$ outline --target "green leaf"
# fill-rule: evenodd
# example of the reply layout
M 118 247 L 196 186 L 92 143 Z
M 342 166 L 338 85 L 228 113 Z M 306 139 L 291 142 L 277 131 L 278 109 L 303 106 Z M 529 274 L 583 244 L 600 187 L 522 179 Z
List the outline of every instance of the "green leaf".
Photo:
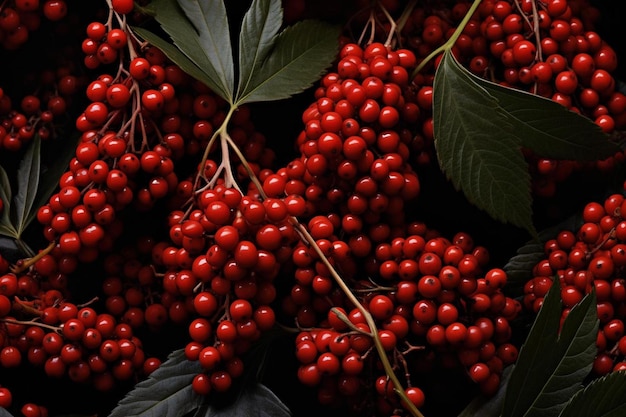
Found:
M 559 417 L 616 417 L 626 415 L 626 372 L 622 371 L 618 371 L 594 380 L 582 390 L 578 391 L 571 400 L 560 413 Z
M 549 99 L 522 91 L 501 86 L 475 76 L 475 81 L 489 91 L 491 95 L 497 99 L 501 107 L 517 120 L 516 127 L 519 131 L 518 135 L 521 139 L 522 146 L 530 149 L 535 153 L 546 158 L 582 161 L 592 161 L 606 158 L 620 151 L 619 145 L 610 141 L 608 135 L 604 134 L 598 125 L 593 122 L 588 118 L 569 110 L 563 106 Z
M 189 75 L 195 79 L 203 83 L 214 91 L 218 91 L 217 86 L 207 74 L 185 55 L 178 48 L 159 36 L 143 28 L 133 27 L 133 31 L 140 37 L 159 49 L 173 62 Z
M 16 229 L 10 218 L 12 194 L 11 184 L 5 169 L 0 165 L 0 199 L 2 200 L 4 207 L 2 212 L 0 215 L 0 234 L 13 238 L 18 238 L 19 235 Z
M 232 102 L 234 86 L 234 74 L 231 42 L 226 11 L 222 0 L 204 0 L 201 5 L 199 1 L 187 0 L 180 0 L 180 7 L 174 0 L 156 0 L 152 2 L 156 19 L 164 31 L 169 34 L 177 48 L 205 74 L 210 81 L 205 84 L 227 101 Z
M 305 20 L 283 30 L 277 37 L 273 47 L 262 64 L 253 72 L 246 89 L 246 94 L 240 94 L 237 100 L 237 105 L 252 102 L 269 101 L 285 99 L 303 91 L 314 83 L 331 64 L 335 57 L 338 49 L 339 28 L 321 21 Z
M 511 376 L 505 397 L 502 416 L 548 417 L 557 416 L 571 398 L 582 386 L 583 381 L 590 371 L 597 350 L 595 344 L 598 327 L 595 291 L 586 295 L 583 300 L 573 307 L 564 322 L 559 335 L 559 327 L 562 307 L 560 300 L 560 283 L 555 279 L 551 288 L 546 296 L 525 342 L 520 351 L 517 363 Z
M 532 218 L 532 202 L 530 178 L 527 164 L 521 151 L 521 141 L 515 132 L 516 127 L 512 119 L 493 96 L 483 87 L 474 81 L 472 76 L 458 64 L 451 53 L 446 51 L 436 72 L 434 84 L 433 111 L 435 145 L 441 168 L 456 188 L 462 190 L 470 202 L 497 220 L 527 229 L 531 234 L 535 234 Z
M 575 232 L 583 223 L 581 214 L 577 213 L 554 225 L 540 231 L 536 239 L 532 239 L 518 249 L 516 254 L 505 264 L 503 268 L 507 273 L 508 278 L 507 283 L 507 288 L 516 287 L 521 287 L 529 280 L 533 278 L 532 269 L 538 262 L 546 258 L 544 247 L 545 242 L 556 237 L 558 233 L 564 230 Z
M 68 169 L 68 165 L 75 154 L 75 145 L 79 139 L 75 137 L 70 140 L 74 142 L 69 146 L 64 146 L 55 156 L 50 166 L 41 168 L 41 177 L 33 207 L 37 209 L 46 203 L 59 184 L 59 180 L 63 174 Z M 26 227 L 36 218 L 37 211 L 32 209 L 26 221 Z
M 193 391 L 191 384 L 195 375 L 203 371 L 198 361 L 190 361 L 185 358 L 183 349 L 173 352 L 164 363 L 145 380 L 138 383 L 118 404 L 112 411 L 109 417 L 132 417 L 136 416 L 147 417 L 158 417 L 163 416 L 180 417 L 200 407 L 204 398 Z
M 11 214 L 14 215 L 13 221 L 19 238 L 28 225 L 29 219 L 32 219 L 32 210 L 39 187 L 40 177 L 40 153 L 41 145 L 39 136 L 37 135 L 26 151 L 21 161 L 17 171 L 17 186 L 18 192 L 14 199 L 13 210 Z
M 239 84 L 237 93 L 238 97 L 248 94 L 248 87 L 253 75 L 263 63 L 269 52 L 273 46 L 276 36 L 282 24 L 283 14 L 280 0 L 253 0 L 251 5 L 244 17 L 239 38 Z

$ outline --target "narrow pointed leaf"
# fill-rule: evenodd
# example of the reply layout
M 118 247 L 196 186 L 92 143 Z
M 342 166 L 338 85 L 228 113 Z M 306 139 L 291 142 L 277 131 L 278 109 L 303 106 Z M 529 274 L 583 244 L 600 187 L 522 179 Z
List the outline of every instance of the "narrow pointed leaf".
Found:
M 205 84 L 228 102 L 232 101 L 234 85 L 232 66 L 232 55 L 230 39 L 228 32 L 228 21 L 222 0 L 206 0 L 211 4 L 215 3 L 215 10 L 212 10 L 208 17 L 215 26 L 210 29 L 214 32 L 200 34 L 194 25 L 187 17 L 182 8 L 174 0 L 155 0 L 151 4 L 155 14 L 155 18 L 167 34 L 171 37 L 174 44 L 182 53 L 202 71 L 210 82 Z M 222 62 L 229 56 L 230 64 Z M 222 67 L 230 68 L 230 72 L 224 72 Z M 217 45 L 212 45 L 211 40 L 218 41 Z M 205 17 L 196 17 L 197 21 Z M 223 48 L 216 50 L 221 44 Z M 215 58 L 219 53 L 219 59 Z
M 598 125 L 593 122 L 588 118 L 573 112 L 561 105 L 549 99 L 522 91 L 501 86 L 475 76 L 475 81 L 489 91 L 498 101 L 500 106 L 519 121 L 519 135 L 523 146 L 530 149 L 537 154 L 547 158 L 589 161 L 604 159 L 617 153 L 620 149 L 616 143 L 610 141 L 608 135 L 604 134 Z
M 11 185 L 7 174 L 4 168 L 0 165 L 0 199 L 2 200 L 4 207 L 2 212 L 0 215 L 0 234 L 8 237 L 19 238 L 18 233 L 10 219 L 12 192 Z
M 18 233 L 18 238 L 26 228 L 34 203 L 39 186 L 40 176 L 40 139 L 38 134 L 28 148 L 23 157 L 17 171 L 17 193 L 15 197 L 12 214 L 14 214 L 13 222 Z
M 525 343 L 520 350 L 518 361 L 511 377 L 505 397 L 502 416 L 549 417 L 558 415 L 572 397 L 582 386 L 583 381 L 591 369 L 596 352 L 595 344 L 598 325 L 595 291 L 586 295 L 583 300 L 573 307 L 567 317 L 559 334 L 559 325 L 561 314 L 560 287 L 559 281 L 555 280 L 551 288 L 546 296 Z
M 216 85 L 210 77 L 191 60 L 185 55 L 178 48 L 159 36 L 152 32 L 143 28 L 133 27 L 133 31 L 140 37 L 161 50 L 168 58 L 182 69 L 186 73 L 195 79 L 203 83 L 214 91 L 219 91 L 217 84 Z
M 248 92 L 248 88 L 253 74 L 257 71 L 264 61 L 272 47 L 277 34 L 282 24 L 283 14 L 280 0 L 253 0 L 251 5 L 244 17 L 239 38 L 239 84 L 237 92 L 238 96 L 245 96 Z
M 470 202 L 479 208 L 484 210 L 495 219 L 524 228 L 535 234 L 532 220 L 532 202 L 530 180 L 527 164 L 521 151 L 521 141 L 515 134 L 511 117 L 500 107 L 497 100 L 484 88 L 475 82 L 456 61 L 450 52 L 445 52 L 436 73 L 434 84 L 433 111 L 435 145 L 441 168 L 457 189 L 462 190 Z
M 227 13 L 223 0 L 178 0 L 179 4 L 195 28 L 199 38 L 199 42 L 208 60 L 214 67 L 217 72 L 224 91 L 228 92 L 229 103 L 232 101 L 234 89 L 234 67 L 230 33 Z
M 338 46 L 339 28 L 320 21 L 305 20 L 283 30 L 277 37 L 273 47 L 262 64 L 253 74 L 246 89 L 247 93 L 238 97 L 237 104 L 285 99 L 303 91 L 315 82 L 331 64 L 336 55 Z
M 621 371 L 611 373 L 593 381 L 582 390 L 578 391 L 572 398 L 570 402 L 564 407 L 559 417 L 593 417 L 610 416 L 614 417 L 626 415 L 626 372 Z
M 35 209 L 30 211 L 30 214 L 26 220 L 26 227 L 35 219 L 38 208 L 44 205 L 55 190 L 59 185 L 59 180 L 68 167 L 69 162 L 75 155 L 75 146 L 64 146 L 56 156 L 49 166 L 41 168 L 41 177 L 33 207 Z M 73 144 L 77 143 L 78 138 L 72 138 Z
M 177 350 L 171 354 L 165 362 L 145 380 L 138 383 L 118 404 L 108 417 L 158 417 L 163 416 L 178 417 L 183 416 L 199 407 L 205 398 L 195 393 L 192 388 L 192 381 L 196 374 L 202 372 L 202 368 L 197 361 L 190 361 L 185 358 L 183 350 Z

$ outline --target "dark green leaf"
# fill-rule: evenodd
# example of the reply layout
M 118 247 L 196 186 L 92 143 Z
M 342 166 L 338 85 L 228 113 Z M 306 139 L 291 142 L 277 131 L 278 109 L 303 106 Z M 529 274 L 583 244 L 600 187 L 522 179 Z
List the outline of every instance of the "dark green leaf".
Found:
M 174 0 L 156 0 L 151 3 L 157 19 L 164 31 L 169 34 L 177 48 L 205 74 L 204 78 L 211 80 L 205 84 L 228 102 L 232 102 L 234 83 L 232 51 L 228 29 L 228 22 L 224 5 L 221 0 L 209 0 L 203 3 L 202 9 L 191 0 L 182 2 L 190 14 L 192 10 L 206 10 L 209 6 L 213 8 L 208 15 L 197 16 L 193 15 L 193 24 L 182 9 Z M 198 29 L 193 25 L 199 25 Z
M 466 407 L 457 417 L 500 417 L 504 396 L 508 382 L 514 366 L 508 366 L 502 371 L 500 387 L 494 396 L 489 398 L 482 396 L 478 396 L 471 402 Z
M 589 372 L 597 350 L 595 344 L 598 325 L 595 291 L 586 295 L 580 303 L 573 307 L 567 317 L 559 335 L 559 326 L 561 314 L 560 287 L 559 281 L 555 280 L 551 288 L 545 298 L 528 336 L 520 351 L 518 360 L 508 385 L 503 408 L 503 417 L 521 416 L 530 417 L 544 417 L 557 416 L 570 399 L 582 386 L 582 382 Z
M 530 180 L 527 164 L 521 151 L 521 140 L 516 135 L 513 120 L 488 91 L 474 81 L 472 76 L 458 64 L 450 52 L 445 52 L 436 73 L 434 84 L 433 111 L 435 142 L 437 154 L 441 167 L 456 188 L 462 190 L 470 202 L 479 208 L 484 210 L 495 219 L 521 227 L 535 233 L 532 221 L 532 202 Z
M 52 194 L 59 184 L 58 182 L 63 173 L 68 169 L 68 165 L 70 161 L 75 155 L 75 144 L 78 139 L 72 138 L 71 146 L 64 146 L 59 153 L 57 153 L 49 166 L 41 168 L 41 178 L 33 207 L 38 208 L 44 205 Z M 32 210 L 26 221 L 26 225 L 33 221 L 36 216 L 36 210 Z
M 162 51 L 167 57 L 189 75 L 195 79 L 203 83 L 214 91 L 218 91 L 217 88 L 218 88 L 202 69 L 201 69 L 175 46 L 157 35 L 143 28 L 133 27 L 133 31 L 139 36 Z
M 0 215 L 0 234 L 8 237 L 17 238 L 19 237 L 18 233 L 10 219 L 12 192 L 11 185 L 4 167 L 0 166 L 0 199 L 2 200 L 4 207 L 2 212 Z
M 197 31 L 199 44 L 204 52 L 207 60 L 213 65 L 218 75 L 222 90 L 228 93 L 228 102 L 232 101 L 235 83 L 234 67 L 230 33 L 227 13 L 223 0 L 178 0 L 179 4 Z M 204 66 L 199 66 L 202 68 L 206 70 Z
M 276 36 L 282 24 L 283 13 L 280 0 L 253 0 L 251 5 L 244 17 L 239 38 L 239 84 L 237 93 L 239 98 L 248 94 L 248 89 L 251 78 L 263 63 L 269 52 L 273 46 Z
M 265 386 L 261 384 L 255 384 L 242 392 L 235 402 L 229 406 L 220 408 L 212 407 L 209 403 L 199 409 L 195 416 L 200 417 L 229 417 L 233 416 L 242 417 L 290 417 L 291 413 L 285 404 L 270 390 Z
M 532 240 L 517 250 L 516 255 L 509 259 L 509 261 L 503 267 L 507 274 L 507 286 L 515 286 L 524 285 L 528 280 L 533 278 L 532 270 L 537 263 L 546 257 L 544 250 L 544 245 L 533 240 Z
M 500 106 L 520 122 L 516 124 L 523 147 L 529 148 L 535 153 L 546 158 L 575 160 L 580 161 L 589 161 L 604 159 L 617 153 L 620 149 L 618 145 L 610 141 L 608 135 L 604 134 L 598 126 L 588 118 L 573 112 L 561 105 L 549 99 L 518 90 L 501 86 L 475 76 L 475 81 L 489 91 L 491 95 L 497 99 Z
M 247 86 L 245 95 L 240 95 L 237 101 L 238 105 L 251 102 L 270 101 L 284 99 L 301 92 L 313 84 L 330 65 L 336 55 L 338 46 L 339 28 L 320 21 L 305 20 L 285 29 L 277 36 L 274 46 L 268 54 L 265 60 L 252 75 Z
M 626 372 L 621 371 L 611 373 L 595 380 L 582 390 L 578 391 L 561 412 L 560 417 L 604 417 L 609 416 L 616 417 L 626 415 Z
M 551 239 L 556 238 L 559 232 L 563 230 L 577 231 L 582 223 L 582 216 L 578 213 L 561 222 L 539 232 L 537 239 L 533 239 L 528 242 L 517 250 L 517 254 L 510 259 L 503 268 L 507 272 L 508 278 L 507 284 L 510 286 L 523 286 L 529 279 L 533 278 L 532 270 L 536 263 L 545 258 L 544 243 Z
M 163 416 L 174 417 L 182 416 L 198 408 L 203 403 L 203 397 L 193 391 L 191 384 L 195 375 L 203 371 L 198 361 L 190 361 L 185 358 L 184 350 L 177 350 L 171 354 L 165 362 L 145 380 L 138 383 L 118 404 L 108 417 L 131 417 L 135 416 L 148 417 L 159 417 Z
M 39 186 L 40 176 L 40 139 L 38 134 L 26 151 L 21 161 L 17 171 L 17 194 L 14 199 L 13 211 L 11 212 L 16 216 L 12 219 L 17 231 L 18 239 L 25 230 L 29 220 Z

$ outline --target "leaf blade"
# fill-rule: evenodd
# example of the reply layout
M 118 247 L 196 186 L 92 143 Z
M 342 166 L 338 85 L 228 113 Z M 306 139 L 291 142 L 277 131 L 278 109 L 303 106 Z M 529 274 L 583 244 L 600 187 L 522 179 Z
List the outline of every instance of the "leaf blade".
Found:
M 596 310 L 595 293 L 593 292 L 587 296 L 571 310 L 565 321 L 557 343 L 558 351 L 561 357 L 550 378 L 526 415 L 530 417 L 556 417 L 571 398 L 582 386 L 582 382 L 591 370 L 593 361 L 597 353 L 596 340 L 598 321 Z
M 13 224 L 10 218 L 10 214 L 12 207 L 12 193 L 11 184 L 5 169 L 0 165 L 0 198 L 4 205 L 3 211 L 0 215 L 0 234 L 8 237 L 15 238 L 19 237 L 18 233 Z
M 444 55 L 436 72 L 433 93 L 433 114 L 436 152 L 442 169 L 457 189 L 462 190 L 471 203 L 484 210 L 495 219 L 524 228 L 535 234 L 532 218 L 532 200 L 528 168 L 521 151 L 521 144 L 515 133 L 510 117 L 499 106 L 496 99 L 486 90 L 469 78 L 466 72 L 457 62 L 448 50 Z
M 21 161 L 17 171 L 17 184 L 18 192 L 14 199 L 14 209 L 12 213 L 15 215 L 13 225 L 14 223 L 19 238 L 28 225 L 28 220 L 31 215 L 32 210 L 39 186 L 40 176 L 40 155 L 41 145 L 39 136 L 37 134 L 33 141 L 26 151 Z
M 227 13 L 223 0 L 179 0 L 177 1 L 196 30 L 198 35 L 198 40 L 208 60 L 211 64 L 216 64 L 215 71 L 217 72 L 223 91 L 228 92 L 228 101 L 231 102 L 234 90 L 234 68 L 232 48 Z
M 626 414 L 626 372 L 621 371 L 611 373 L 593 381 L 584 388 L 576 393 L 560 413 L 559 417 L 584 417 L 617 416 Z
M 275 38 L 282 24 L 283 14 L 280 0 L 253 0 L 250 7 L 244 16 L 239 37 L 239 83 L 237 91 L 237 97 L 245 96 L 248 92 L 248 87 L 250 84 L 252 77 L 258 66 L 262 64 L 273 46 Z
M 173 417 L 182 416 L 192 411 L 200 406 L 205 399 L 193 391 L 191 383 L 195 375 L 203 371 L 198 361 L 190 361 L 186 359 L 183 350 L 177 350 L 172 353 L 164 363 L 145 380 L 138 383 L 118 404 L 109 415 L 109 417 L 154 417 L 167 415 Z
M 285 29 L 278 35 L 274 47 L 269 53 L 260 70 L 252 74 L 248 88 L 248 93 L 240 97 L 237 101 L 238 105 L 251 102 L 270 101 L 285 99 L 303 91 L 315 82 L 332 62 L 336 54 L 338 46 L 338 28 L 327 23 L 309 20 L 305 20 Z
M 580 388 L 583 380 L 590 370 L 595 353 L 595 342 L 598 324 L 595 295 L 594 291 L 587 295 L 571 310 L 564 323 L 560 335 L 558 333 L 561 314 L 560 285 L 558 279 L 554 281 L 546 296 L 525 342 L 520 350 L 517 363 L 511 376 L 505 397 L 502 413 L 503 417 L 520 416 L 556 416 L 575 392 Z
M 476 76 L 476 81 L 489 91 L 492 95 L 498 99 L 500 105 L 512 116 L 519 120 L 520 136 L 523 146 L 546 158 L 563 159 L 582 161 L 591 161 L 606 158 L 615 154 L 620 150 L 619 146 L 609 140 L 608 136 L 603 133 L 599 126 L 586 117 L 576 113 L 549 99 L 523 91 L 504 87 Z
M 227 101 L 231 103 L 233 92 L 234 83 L 229 84 L 228 80 L 219 71 L 208 56 L 201 43 L 200 38 L 194 26 L 188 18 L 183 10 L 176 1 L 168 0 L 155 0 L 151 4 L 156 19 L 163 29 L 171 38 L 175 47 L 179 49 L 199 70 L 205 74 L 203 78 L 207 78 L 211 81 L 206 83 L 214 92 Z M 216 8 L 218 12 L 224 8 L 222 2 L 218 0 L 209 0 L 212 2 L 219 3 Z M 221 16 L 222 19 L 227 17 L 223 14 L 216 13 L 216 16 Z M 230 46 L 230 36 L 227 41 Z
M 59 180 L 65 171 L 66 171 L 71 160 L 75 155 L 75 146 L 64 146 L 55 157 L 50 166 L 46 167 L 44 166 L 41 170 L 41 178 L 35 198 L 34 203 L 34 207 L 38 208 L 44 205 L 52 194 L 59 184 Z M 34 220 L 37 214 L 35 210 L 31 210 L 29 217 L 26 220 L 27 225 Z M 77 137 L 73 137 L 74 144 L 78 143 L 79 138 Z

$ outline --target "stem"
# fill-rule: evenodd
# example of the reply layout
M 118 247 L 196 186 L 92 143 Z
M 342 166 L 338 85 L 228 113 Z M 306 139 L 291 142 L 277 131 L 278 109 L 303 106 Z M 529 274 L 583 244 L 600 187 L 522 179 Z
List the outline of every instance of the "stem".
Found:
M 327 268 L 337 284 L 348 298 L 357 308 L 365 318 L 366 322 L 369 327 L 373 341 L 387 375 L 393 383 L 396 394 L 404 401 L 405 405 L 414 417 L 424 417 L 423 415 L 406 396 L 401 383 L 397 377 L 390 363 L 385 350 L 378 336 L 377 328 L 373 318 L 352 292 L 345 282 L 339 275 L 336 270 L 324 254 L 306 228 L 294 217 L 290 217 L 290 221 L 312 247 Z
M 396 22 L 397 26 L 396 30 L 399 34 L 403 29 L 411 15 L 417 3 L 417 0 L 410 0 L 409 2 Z
M 470 8 L 459 25 L 449 39 L 445 43 L 434 50 L 425 58 L 420 63 L 415 69 L 411 75 L 411 79 L 415 78 L 416 75 L 435 57 L 441 53 L 452 48 L 461 34 L 467 24 L 480 4 L 482 0 L 474 0 Z
M 55 332 L 61 334 L 61 328 L 57 327 L 36 321 L 32 320 L 26 321 L 14 320 L 16 319 L 2 318 L 4 319 L 0 319 L 0 321 L 11 324 L 31 326 L 36 326 L 44 328 Z
M 361 313 L 365 318 L 372 338 L 380 359 L 387 375 L 394 384 L 394 388 L 398 396 L 402 399 L 410 413 L 415 417 L 425 417 L 407 397 L 402 386 L 395 373 L 390 363 L 385 350 L 380 340 L 375 322 L 368 310 L 363 306 L 339 274 L 308 231 L 305 226 L 300 223 L 296 217 L 290 216 L 289 221 L 295 229 L 299 232 L 301 237 L 311 246 L 324 264 L 328 269 L 333 278 L 342 291 Z M 233 150 L 239 157 L 251 180 L 255 185 L 262 199 L 267 199 L 267 195 L 255 173 L 252 170 L 245 157 L 231 139 L 230 143 Z M 230 117 L 230 111 L 227 117 Z
M 204 150 L 202 158 L 199 164 L 199 169 L 194 182 L 194 190 L 198 190 L 198 185 L 201 179 L 204 178 L 204 167 L 213 144 L 217 138 L 222 136 L 222 133 L 226 132 L 227 127 L 229 122 L 237 108 L 237 105 L 231 105 L 230 109 L 226 115 L 224 120 L 220 127 L 214 132 Z
M 18 274 L 24 271 L 33 265 L 44 256 L 51 252 L 56 245 L 56 241 L 51 241 L 48 246 L 32 257 L 25 259 L 18 267 L 17 265 L 11 268 L 11 272 Z

